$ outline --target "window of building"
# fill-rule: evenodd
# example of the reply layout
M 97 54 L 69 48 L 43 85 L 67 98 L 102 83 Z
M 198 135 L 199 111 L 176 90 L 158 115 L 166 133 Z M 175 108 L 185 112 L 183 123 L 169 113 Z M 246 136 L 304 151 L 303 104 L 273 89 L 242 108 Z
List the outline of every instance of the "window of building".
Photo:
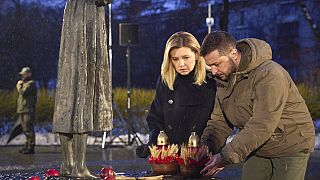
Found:
M 277 39 L 278 45 L 277 52 L 279 55 L 280 60 L 289 61 L 289 64 L 293 63 L 298 61 L 299 57 L 299 52 L 300 48 L 299 41 L 299 22 L 295 21 L 296 22 L 289 22 L 278 24 L 278 35 Z

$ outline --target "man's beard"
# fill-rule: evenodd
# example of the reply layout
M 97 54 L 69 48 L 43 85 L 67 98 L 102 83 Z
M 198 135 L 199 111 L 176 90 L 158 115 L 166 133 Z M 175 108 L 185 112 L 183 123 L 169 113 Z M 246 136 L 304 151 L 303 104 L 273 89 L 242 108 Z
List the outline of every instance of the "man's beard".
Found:
M 24 81 L 28 81 L 32 78 L 29 76 L 25 76 L 27 77 L 22 77 L 22 80 Z
M 238 67 L 237 66 L 233 60 L 229 57 L 230 71 L 229 77 L 232 73 L 238 72 L 237 71 Z
M 224 81 L 228 81 L 232 73 L 235 73 L 237 70 L 237 66 L 231 58 L 229 57 L 228 61 L 229 67 L 226 73 L 225 75 L 224 73 L 225 79 L 221 79 Z

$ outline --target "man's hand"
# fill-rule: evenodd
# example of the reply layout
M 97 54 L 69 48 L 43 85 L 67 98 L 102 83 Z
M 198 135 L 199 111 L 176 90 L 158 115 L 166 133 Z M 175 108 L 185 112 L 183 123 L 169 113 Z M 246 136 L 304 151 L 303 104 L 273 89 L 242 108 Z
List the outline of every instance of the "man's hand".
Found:
M 205 164 L 205 168 L 203 170 L 202 169 L 200 173 L 204 175 L 202 176 L 213 176 L 215 175 L 222 170 L 223 170 L 225 165 L 224 166 L 223 160 L 221 154 L 215 154 L 215 155 L 211 157 L 209 161 Z
M 23 80 L 19 80 L 17 84 L 20 85 L 22 85 L 23 84 Z

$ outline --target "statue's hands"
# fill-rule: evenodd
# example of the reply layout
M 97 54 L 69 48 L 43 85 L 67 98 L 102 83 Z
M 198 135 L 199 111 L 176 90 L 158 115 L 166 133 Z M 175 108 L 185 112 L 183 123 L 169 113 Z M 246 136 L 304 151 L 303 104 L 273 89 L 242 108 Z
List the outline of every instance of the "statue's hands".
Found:
M 111 0 L 95 0 L 95 5 L 99 7 L 105 6 L 111 3 L 113 1 Z

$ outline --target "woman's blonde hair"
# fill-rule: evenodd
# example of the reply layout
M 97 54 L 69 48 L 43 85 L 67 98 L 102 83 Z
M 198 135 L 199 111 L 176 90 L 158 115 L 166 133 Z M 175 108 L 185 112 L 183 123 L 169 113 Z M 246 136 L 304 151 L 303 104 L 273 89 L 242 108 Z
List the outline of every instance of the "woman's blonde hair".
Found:
M 188 47 L 195 53 L 196 61 L 194 79 L 194 84 L 201 85 L 205 83 L 206 73 L 206 66 L 204 58 L 200 55 L 200 45 L 195 37 L 191 34 L 187 32 L 177 32 L 171 36 L 167 41 L 165 48 L 162 66 L 161 67 L 161 75 L 163 82 L 167 85 L 170 90 L 174 90 L 173 86 L 176 77 L 176 73 L 177 73 L 173 65 L 170 55 L 171 50 L 176 49 L 174 48 Z

